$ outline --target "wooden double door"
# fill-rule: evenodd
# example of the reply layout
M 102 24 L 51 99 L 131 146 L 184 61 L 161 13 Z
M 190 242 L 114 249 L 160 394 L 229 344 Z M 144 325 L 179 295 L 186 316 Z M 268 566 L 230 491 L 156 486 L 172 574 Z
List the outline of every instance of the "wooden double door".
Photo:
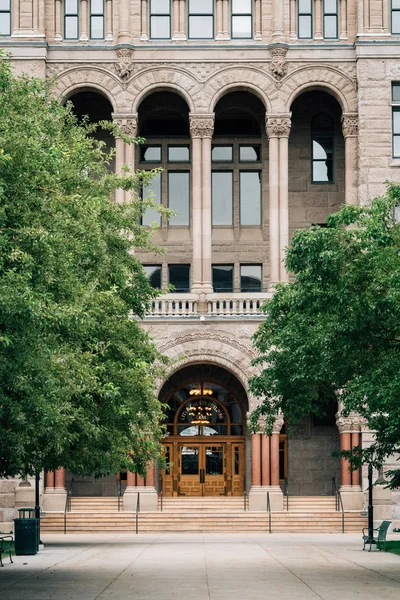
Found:
M 244 442 L 231 442 L 211 440 L 204 442 L 184 440 L 180 438 L 179 442 L 172 444 L 166 444 L 166 457 L 171 466 L 162 475 L 163 495 L 168 496 L 222 496 L 243 495 L 245 466 L 244 461 Z

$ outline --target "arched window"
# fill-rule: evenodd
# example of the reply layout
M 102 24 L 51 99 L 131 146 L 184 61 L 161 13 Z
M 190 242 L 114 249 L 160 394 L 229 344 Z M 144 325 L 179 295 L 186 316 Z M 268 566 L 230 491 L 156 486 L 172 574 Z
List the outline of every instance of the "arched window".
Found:
M 319 113 L 313 117 L 311 124 L 312 154 L 312 183 L 334 183 L 334 122 L 331 116 L 325 113 Z

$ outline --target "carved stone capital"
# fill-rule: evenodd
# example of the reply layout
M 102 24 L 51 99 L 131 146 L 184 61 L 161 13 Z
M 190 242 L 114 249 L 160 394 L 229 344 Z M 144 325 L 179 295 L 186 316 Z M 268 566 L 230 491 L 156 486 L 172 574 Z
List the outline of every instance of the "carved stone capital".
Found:
M 336 413 L 336 424 L 340 433 L 344 433 L 359 432 L 365 429 L 367 425 L 367 420 L 363 417 L 357 413 L 350 413 L 347 417 L 343 416 L 341 412 Z
M 282 79 L 288 70 L 288 65 L 286 61 L 286 57 L 288 48 L 284 46 L 278 46 L 270 48 L 271 57 L 271 61 L 269 66 L 270 70 L 274 77 L 278 80 Z
M 189 116 L 190 120 L 190 130 L 192 138 L 212 138 L 214 131 L 214 121 L 215 117 L 214 113 L 210 114 L 192 114 L 192 112 Z
M 266 114 L 266 130 L 268 138 L 279 137 L 289 137 L 291 129 L 291 113 L 285 113 L 281 114 Z
M 351 137 L 358 137 L 358 113 L 344 113 L 342 117 L 342 130 L 344 138 Z
M 272 430 L 273 434 L 279 434 L 284 424 L 284 417 L 281 415 L 277 415 L 275 418 L 275 422 Z
M 115 68 L 117 72 L 121 79 L 127 79 L 130 75 L 134 68 L 134 62 L 132 58 L 132 52 L 133 52 L 131 48 L 120 48 L 116 50 L 116 61 Z
M 138 119 L 137 114 L 119 114 L 113 113 L 113 122 L 122 130 L 124 134 L 134 137 L 138 136 L 137 135 L 138 127 Z

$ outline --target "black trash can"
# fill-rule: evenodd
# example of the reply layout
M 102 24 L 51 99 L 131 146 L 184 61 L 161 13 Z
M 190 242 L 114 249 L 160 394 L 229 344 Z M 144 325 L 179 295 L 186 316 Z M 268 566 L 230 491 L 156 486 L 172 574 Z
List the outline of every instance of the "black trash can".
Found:
M 32 508 L 22 508 L 18 510 L 19 518 L 14 518 L 15 528 L 15 555 L 33 555 L 38 552 L 39 544 L 39 519 L 35 518 L 35 510 Z

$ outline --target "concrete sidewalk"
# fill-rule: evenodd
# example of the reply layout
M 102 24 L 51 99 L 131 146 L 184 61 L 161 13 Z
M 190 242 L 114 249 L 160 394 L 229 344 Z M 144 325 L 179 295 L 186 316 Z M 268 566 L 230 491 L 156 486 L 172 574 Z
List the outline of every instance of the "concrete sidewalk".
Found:
M 15 564 L 11 565 L 5 560 L 5 567 L 0 570 L 0 600 L 157 600 L 229 600 L 237 598 L 241 600 L 263 600 L 275 598 L 297 600 L 321 598 L 327 600 L 377 599 L 392 600 L 400 598 L 400 557 L 384 552 L 362 552 L 361 535 L 245 534 L 198 534 L 132 535 L 128 534 L 70 535 L 44 535 L 45 549 L 34 557 L 14 557 Z

